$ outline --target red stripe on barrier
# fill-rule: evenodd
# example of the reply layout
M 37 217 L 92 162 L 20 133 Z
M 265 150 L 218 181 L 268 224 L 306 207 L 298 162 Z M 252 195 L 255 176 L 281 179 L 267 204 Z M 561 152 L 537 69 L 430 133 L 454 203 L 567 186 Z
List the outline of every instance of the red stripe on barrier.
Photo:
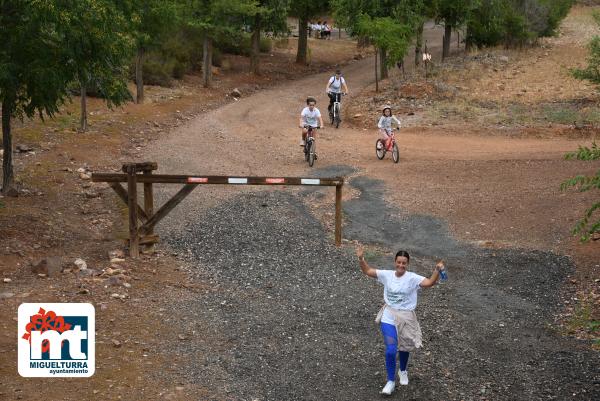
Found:
M 281 184 L 285 182 L 285 179 L 283 178 L 266 178 L 265 181 L 266 183 L 273 184 Z
M 208 182 L 208 178 L 204 177 L 188 177 L 187 182 L 190 183 L 206 183 Z

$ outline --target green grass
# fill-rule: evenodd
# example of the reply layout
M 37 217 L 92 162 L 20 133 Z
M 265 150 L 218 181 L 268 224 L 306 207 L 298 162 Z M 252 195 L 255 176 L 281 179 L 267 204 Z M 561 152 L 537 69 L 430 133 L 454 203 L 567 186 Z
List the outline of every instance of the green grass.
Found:
M 572 317 L 567 321 L 566 326 L 567 331 L 571 334 L 583 331 L 588 334 L 591 338 L 595 347 L 600 347 L 600 321 L 595 319 L 593 315 L 593 307 L 591 299 L 583 299 L 576 307 Z

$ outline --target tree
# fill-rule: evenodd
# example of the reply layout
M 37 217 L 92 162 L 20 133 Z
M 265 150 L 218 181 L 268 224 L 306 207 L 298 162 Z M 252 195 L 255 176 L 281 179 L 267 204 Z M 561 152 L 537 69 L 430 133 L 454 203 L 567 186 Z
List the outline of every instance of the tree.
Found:
M 356 28 L 357 33 L 368 38 L 374 45 L 379 50 L 381 63 L 385 65 L 386 68 L 395 64 L 403 59 L 407 52 L 411 37 L 411 28 L 409 25 L 401 24 L 390 17 L 379 17 L 373 18 L 364 14 L 359 17 Z M 385 74 L 381 73 L 382 78 L 386 78 Z
M 0 91 L 0 99 L 2 106 L 2 126 L 4 155 L 3 164 L 3 193 L 10 195 L 16 194 L 14 187 L 14 175 L 12 163 L 12 143 L 11 122 L 13 118 L 33 117 L 36 113 L 42 118 L 56 114 L 60 107 L 69 96 L 68 89 L 71 83 L 78 79 L 79 67 L 85 64 L 95 66 L 94 71 L 108 71 L 112 68 L 110 64 L 115 58 L 111 46 L 89 54 L 90 59 L 79 59 L 83 55 L 75 49 L 77 44 L 73 35 L 81 25 L 81 16 L 77 9 L 77 2 L 86 2 L 82 7 L 93 9 L 93 3 L 99 4 L 97 0 L 76 0 L 56 2 L 32 1 L 13 1 L 5 0 L 0 2 Z
M 415 41 L 415 57 L 414 62 L 416 67 L 421 63 L 422 55 L 424 24 L 428 18 L 432 17 L 434 12 L 433 8 L 434 2 L 433 0 L 399 0 L 398 4 L 394 9 L 393 16 L 398 19 L 398 21 L 411 27 Z
M 290 5 L 290 14 L 298 18 L 298 30 L 299 34 L 296 63 L 306 65 L 307 63 L 308 37 L 307 32 L 309 20 L 329 8 L 329 0 L 322 1 L 306 0 L 293 0 Z
M 412 22 L 407 22 L 411 15 L 405 8 L 410 5 L 411 0 L 355 0 L 332 0 L 332 4 L 336 21 L 347 29 L 351 35 L 367 37 L 377 48 L 380 61 L 380 74 L 382 78 L 387 78 L 388 72 L 388 67 L 403 59 L 409 42 L 415 30 Z
M 190 6 L 188 23 L 201 31 L 204 37 L 203 44 L 203 85 L 208 88 L 212 82 L 212 50 L 214 38 L 218 35 L 234 35 L 242 29 L 244 21 L 262 11 L 256 0 L 192 0 Z
M 585 211 L 584 217 L 576 224 L 573 230 L 573 234 L 581 234 L 581 241 L 588 241 L 595 234 L 600 232 L 600 217 L 597 212 L 600 208 L 600 199 Z M 600 190 L 600 170 L 598 170 L 594 176 L 587 176 L 579 175 L 571 179 L 566 181 L 561 184 L 561 191 L 571 187 L 576 187 L 581 193 L 592 189 L 596 189 Z M 596 160 L 600 160 L 600 149 L 594 141 L 591 148 L 580 146 L 577 152 L 572 152 L 565 155 L 565 159 L 573 159 L 589 161 Z M 592 216 L 596 216 L 594 221 Z
M 252 17 L 251 55 L 251 70 L 256 75 L 260 74 L 259 62 L 261 30 L 268 30 L 274 33 L 280 33 L 287 30 L 287 16 L 289 9 L 290 0 L 260 0 L 259 2 L 256 14 Z
M 77 81 L 80 87 L 81 99 L 81 108 L 80 131 L 87 131 L 87 107 L 86 102 L 87 88 L 92 87 L 103 98 L 107 101 L 109 107 L 114 104 L 118 105 L 132 99 L 127 86 L 127 69 L 133 48 L 131 38 L 128 31 L 129 27 L 123 14 L 117 9 L 112 1 L 106 0 L 84 1 L 74 1 L 71 11 L 78 16 L 73 22 L 69 35 L 62 44 L 71 51 L 71 59 L 80 61 L 75 65 Z M 95 52 L 106 56 L 100 59 L 93 56 Z
M 436 22 L 443 22 L 444 26 L 443 48 L 442 59 L 444 59 L 450 55 L 450 43 L 452 30 L 460 27 L 463 23 L 467 21 L 471 6 L 472 0 L 437 0 L 435 7 L 436 13 Z
M 135 70 L 136 94 L 136 103 L 143 103 L 144 98 L 143 75 L 143 69 L 144 59 L 147 52 L 158 45 L 162 36 L 169 31 L 175 26 L 177 19 L 177 3 L 172 0 L 131 0 L 122 4 L 125 6 L 131 6 L 128 10 L 133 26 L 136 47 Z

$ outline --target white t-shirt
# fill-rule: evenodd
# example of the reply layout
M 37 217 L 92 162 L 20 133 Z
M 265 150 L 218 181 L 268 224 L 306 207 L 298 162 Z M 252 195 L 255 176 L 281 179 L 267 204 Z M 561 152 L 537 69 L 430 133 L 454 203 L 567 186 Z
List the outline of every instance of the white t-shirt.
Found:
M 417 293 L 420 288 L 420 283 L 426 278 L 413 272 L 406 271 L 401 277 L 397 277 L 394 270 L 382 270 L 376 269 L 378 281 L 384 285 L 384 301 L 388 306 L 398 310 L 414 310 L 417 305 Z M 381 322 L 384 323 L 394 324 L 394 319 L 387 307 L 383 314 Z
M 341 93 L 342 84 L 345 84 L 345 81 L 343 77 L 340 77 L 339 81 L 335 76 L 334 76 L 332 76 L 329 80 L 329 84 L 328 88 L 329 92 L 336 93 Z
M 314 128 L 315 127 L 319 126 L 319 119 L 321 115 L 320 111 L 315 107 L 312 112 L 310 110 L 308 106 L 302 110 L 301 114 L 303 122 L 305 125 L 309 125 Z

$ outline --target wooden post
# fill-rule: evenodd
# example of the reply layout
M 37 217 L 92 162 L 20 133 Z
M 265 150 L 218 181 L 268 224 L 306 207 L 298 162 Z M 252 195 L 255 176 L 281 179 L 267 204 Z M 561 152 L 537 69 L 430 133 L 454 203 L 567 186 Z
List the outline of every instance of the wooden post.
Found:
M 137 186 L 136 167 L 134 163 L 126 166 L 127 173 L 128 191 L 129 226 L 129 235 L 130 239 L 129 244 L 129 252 L 131 258 L 139 258 L 139 245 L 137 207 Z
M 153 183 L 144 183 L 144 209 L 147 216 L 151 217 L 153 214 Z M 154 244 L 147 244 L 147 251 L 154 251 Z M 147 176 L 152 175 L 152 171 L 150 169 L 146 169 L 143 174 Z M 154 234 L 153 226 L 148 232 L 147 235 L 150 236 Z
M 341 246 L 342 238 L 342 188 L 343 184 L 339 184 L 341 185 L 336 185 L 336 189 L 335 212 L 335 242 L 336 246 Z

